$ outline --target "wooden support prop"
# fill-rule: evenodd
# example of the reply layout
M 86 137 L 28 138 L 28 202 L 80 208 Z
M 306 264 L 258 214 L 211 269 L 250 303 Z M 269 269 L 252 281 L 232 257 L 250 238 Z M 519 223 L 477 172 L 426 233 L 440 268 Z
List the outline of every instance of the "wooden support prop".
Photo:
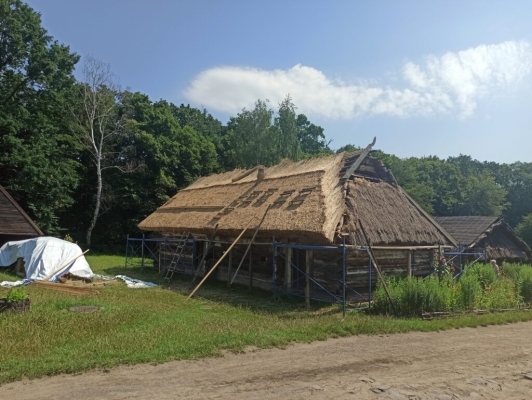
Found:
M 261 226 L 264 221 L 267 214 L 271 206 L 270 204 L 266 210 L 261 220 L 257 226 L 253 235 L 239 264 L 229 284 L 230 285 L 233 283 L 244 261 L 259 230 Z
M 359 218 L 359 223 L 367 245 L 367 251 L 370 258 L 375 268 L 375 269 L 388 297 L 394 311 L 396 311 L 396 307 L 388 287 L 377 262 L 368 238 L 367 236 L 361 220 Z
M 357 159 L 346 172 L 343 177 L 343 179 L 349 179 L 349 178 L 361 164 L 367 156 L 376 142 L 376 137 L 374 137 L 373 141 L 369 144 L 359 156 Z
M 216 224 L 214 228 L 214 229 L 213 233 L 206 246 L 203 253 L 202 258 L 195 272 L 191 285 L 192 286 L 199 276 L 201 270 L 206 260 L 207 255 L 211 246 L 213 241 L 214 241 L 218 228 L 218 224 Z
M 43 281 L 47 281 L 53 276 L 61 272 L 69 266 L 75 261 L 79 258 L 83 256 L 90 250 L 88 249 L 81 254 L 70 260 L 66 263 L 61 266 L 61 267 L 45 277 L 43 280 Z
M 204 282 L 212 273 L 218 266 L 221 262 L 234 246 L 243 235 L 247 229 L 251 224 L 253 220 L 253 218 L 246 226 L 244 229 L 231 245 L 228 249 L 205 276 L 187 298 L 186 300 L 189 300 L 201 286 Z

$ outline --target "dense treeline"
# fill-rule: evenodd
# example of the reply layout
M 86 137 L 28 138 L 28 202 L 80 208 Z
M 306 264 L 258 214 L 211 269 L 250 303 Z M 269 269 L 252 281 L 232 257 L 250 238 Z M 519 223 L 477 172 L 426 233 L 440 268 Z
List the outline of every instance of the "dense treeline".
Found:
M 285 157 L 295 160 L 332 153 L 323 129 L 299 113 L 289 95 L 277 107 L 259 99 L 253 109 L 244 109 L 224 124 L 206 111 L 186 105 L 178 106 L 163 100 L 153 101 L 141 93 L 121 90 L 108 65 L 91 57 L 82 60 L 67 47 L 54 41 L 41 26 L 40 15 L 19 0 L 0 0 L 0 181 L 47 234 L 61 236 L 68 233 L 81 242 L 91 242 L 102 249 L 105 244 L 122 244 L 125 235 L 136 231 L 136 224 L 163 203 L 179 189 L 188 185 L 200 176 L 232 169 L 275 164 Z M 532 209 L 528 200 L 532 192 L 532 164 L 516 163 L 510 165 L 475 161 L 466 155 L 443 160 L 436 157 L 402 159 L 380 152 L 374 152 L 392 170 L 400 184 L 428 211 L 436 215 L 501 215 L 515 227 Z M 81 68 L 83 78 L 77 81 L 73 74 L 75 68 Z M 524 236 L 527 226 L 532 226 L 532 216 L 529 223 L 521 226 Z M 337 151 L 356 149 L 352 144 Z

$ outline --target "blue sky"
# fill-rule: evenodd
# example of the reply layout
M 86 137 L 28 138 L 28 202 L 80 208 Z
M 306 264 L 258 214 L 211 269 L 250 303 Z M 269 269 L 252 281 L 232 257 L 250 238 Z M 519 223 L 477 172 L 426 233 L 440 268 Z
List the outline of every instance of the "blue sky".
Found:
M 54 38 L 82 56 L 91 55 L 111 64 L 123 87 L 148 94 L 152 100 L 164 99 L 206 108 L 224 123 L 244 107 L 250 108 L 258 98 L 268 99 L 274 108 L 289 92 L 300 112 L 306 114 L 313 123 L 323 126 L 335 149 L 348 143 L 364 146 L 377 136 L 377 148 L 402 157 L 436 155 L 444 158 L 466 153 L 477 159 L 501 162 L 532 161 L 532 3 L 528 1 L 316 1 L 308 0 L 272 1 L 236 0 L 232 1 L 114 0 L 29 0 L 29 4 L 42 14 L 43 25 Z

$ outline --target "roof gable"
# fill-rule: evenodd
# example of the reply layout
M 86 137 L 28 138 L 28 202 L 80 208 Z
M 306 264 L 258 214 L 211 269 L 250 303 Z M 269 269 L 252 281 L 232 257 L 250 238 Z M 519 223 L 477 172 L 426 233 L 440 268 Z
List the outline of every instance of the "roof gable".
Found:
M 41 231 L 13 198 L 9 194 L 0 184 L 0 234 L 5 235 L 36 236 L 41 236 L 44 234 Z

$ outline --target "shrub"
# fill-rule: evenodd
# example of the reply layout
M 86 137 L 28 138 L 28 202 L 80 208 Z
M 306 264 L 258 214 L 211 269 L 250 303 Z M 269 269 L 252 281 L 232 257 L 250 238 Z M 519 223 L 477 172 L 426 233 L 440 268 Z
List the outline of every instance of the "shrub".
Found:
M 7 301 L 10 302 L 15 302 L 22 301 L 28 298 L 27 291 L 26 293 L 26 288 L 22 286 L 18 286 L 20 287 L 14 287 L 9 290 L 7 294 Z
M 481 286 L 475 274 L 463 274 L 459 281 L 460 301 L 461 308 L 464 310 L 470 310 L 475 308 L 475 303 L 481 289 Z

